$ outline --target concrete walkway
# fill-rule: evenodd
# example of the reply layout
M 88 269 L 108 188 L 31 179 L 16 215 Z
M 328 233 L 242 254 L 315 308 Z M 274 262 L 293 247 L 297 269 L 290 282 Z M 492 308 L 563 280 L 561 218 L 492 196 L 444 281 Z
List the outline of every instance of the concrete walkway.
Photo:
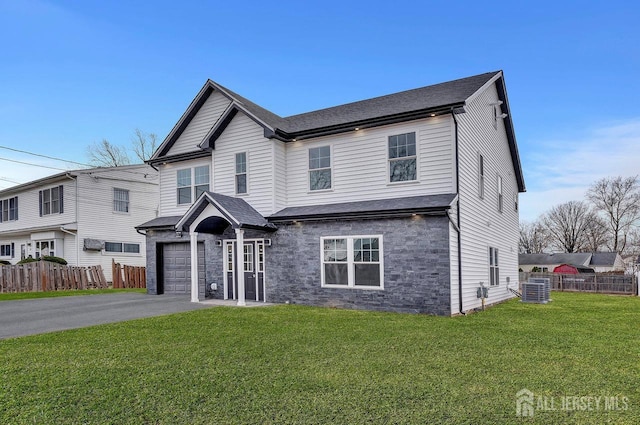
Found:
M 115 293 L 25 300 L 5 301 L 0 301 L 0 339 L 86 327 L 101 324 L 118 322 L 141 318 L 157 316 L 217 306 L 236 306 L 236 301 L 209 300 L 198 303 L 190 302 L 189 296 L 151 295 L 136 293 Z M 248 306 L 265 306 L 265 303 L 247 302 Z

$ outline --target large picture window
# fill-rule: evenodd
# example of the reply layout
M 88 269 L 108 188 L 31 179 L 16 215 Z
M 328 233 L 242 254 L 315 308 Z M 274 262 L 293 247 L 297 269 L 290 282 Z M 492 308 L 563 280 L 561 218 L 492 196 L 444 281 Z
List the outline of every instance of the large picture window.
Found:
M 389 136 L 388 143 L 389 177 L 389 182 L 394 182 L 413 181 L 417 180 L 417 173 L 416 138 L 416 134 L 413 132 L 397 135 Z
M 210 171 L 209 165 L 177 170 L 176 176 L 177 196 L 177 205 L 190 204 L 194 201 L 204 192 L 209 190 L 210 174 L 209 169 Z
M 330 146 L 321 146 L 323 147 L 309 148 L 309 187 L 310 191 L 331 189 L 332 185 L 331 170 L 331 151 Z
M 322 261 L 322 285 L 326 287 L 344 287 L 368 289 L 383 289 L 382 236 L 349 236 L 345 237 L 321 237 Z

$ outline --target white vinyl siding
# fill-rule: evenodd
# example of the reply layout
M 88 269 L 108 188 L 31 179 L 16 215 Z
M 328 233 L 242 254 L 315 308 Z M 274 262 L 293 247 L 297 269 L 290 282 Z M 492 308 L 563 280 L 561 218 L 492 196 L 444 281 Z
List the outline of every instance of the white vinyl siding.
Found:
M 286 207 L 287 197 L 286 166 L 286 151 L 284 142 L 274 140 L 272 141 L 274 170 L 273 181 L 274 188 L 273 211 L 276 212 Z
M 517 184 L 503 121 L 500 117 L 497 122 L 497 129 L 493 128 L 492 104 L 498 101 L 497 91 L 494 85 L 489 85 L 487 89 L 480 93 L 465 107 L 466 113 L 456 115 L 459 125 L 460 194 L 462 246 L 463 310 L 467 310 L 480 307 L 482 302 L 476 296 L 479 283 L 490 286 L 490 276 L 488 260 L 488 247 L 498 248 L 500 265 L 500 280 L 504 283 L 509 282 L 513 288 L 518 282 L 518 213 L 512 208 L 503 208 L 503 214 L 498 212 L 498 175 L 502 176 L 502 187 L 503 197 L 512 197 L 517 191 Z M 488 302 L 492 303 L 513 297 L 507 289 L 508 284 L 490 287 Z M 478 169 L 479 151 L 484 159 L 485 182 L 484 199 L 479 196 Z M 453 313 L 458 313 L 458 304 L 454 303 Z
M 299 206 L 394 198 L 399 197 L 448 193 L 455 193 L 454 180 L 454 153 L 452 133 L 453 126 L 450 116 L 440 116 L 411 122 L 361 130 L 286 144 L 287 155 L 286 172 L 288 206 Z M 401 184 L 389 182 L 388 137 L 412 132 L 416 134 L 417 174 L 421 180 Z M 331 154 L 332 190 L 319 192 L 309 196 L 308 170 L 308 149 L 332 145 Z
M 213 191 L 227 196 L 236 196 L 236 154 L 246 152 L 247 174 L 247 194 L 241 197 L 265 217 L 273 213 L 275 192 L 274 187 L 274 162 L 273 141 L 264 137 L 264 129 L 240 111 L 229 124 L 216 141 L 213 153 L 213 159 L 215 174 Z M 306 172 L 306 159 L 304 165 Z M 304 184 L 306 188 L 306 178 Z
M 217 91 L 212 93 L 202 106 L 195 116 L 167 153 L 167 155 L 174 155 L 182 153 L 199 151 L 198 145 L 203 141 L 204 137 L 210 130 L 231 102 L 227 98 Z

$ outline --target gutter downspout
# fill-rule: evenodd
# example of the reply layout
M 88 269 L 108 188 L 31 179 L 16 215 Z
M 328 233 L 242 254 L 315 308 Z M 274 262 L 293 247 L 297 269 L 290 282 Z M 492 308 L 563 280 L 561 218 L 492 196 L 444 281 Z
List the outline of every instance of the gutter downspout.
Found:
M 75 178 L 68 173 L 67 172 L 66 177 L 74 181 L 75 185 L 75 218 L 76 226 L 78 226 L 79 220 L 78 214 L 79 210 L 78 187 L 78 177 L 76 176 Z M 76 239 L 76 266 L 80 265 L 79 257 L 80 255 L 80 240 L 78 235 L 80 230 L 76 230 L 76 233 L 74 234 L 61 227 L 60 230 L 70 234 L 75 235 Z
M 456 172 L 456 184 L 457 204 L 456 208 L 458 225 L 456 229 L 457 233 L 458 268 L 458 284 L 459 306 L 459 312 L 464 315 L 463 304 L 462 285 L 463 287 L 462 274 L 462 259 L 461 236 L 460 197 L 460 188 L 459 145 L 458 124 L 453 107 L 451 113 L 454 123 L 455 150 Z

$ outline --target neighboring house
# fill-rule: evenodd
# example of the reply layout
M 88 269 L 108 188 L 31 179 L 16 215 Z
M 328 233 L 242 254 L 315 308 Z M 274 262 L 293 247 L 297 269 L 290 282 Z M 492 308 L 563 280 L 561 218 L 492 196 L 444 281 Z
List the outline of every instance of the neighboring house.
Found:
M 596 273 L 615 272 L 623 272 L 625 269 L 625 265 L 621 256 L 615 252 L 595 252 L 591 253 L 564 253 L 542 254 L 519 254 L 519 267 L 525 272 L 529 272 L 535 267 L 544 272 L 553 272 L 556 267 L 564 264 L 576 266 L 580 266 L 595 270 Z
M 282 118 L 209 79 L 148 163 L 160 171 L 160 216 L 137 227 L 147 234 L 147 285 L 149 293 L 190 293 L 192 301 L 210 298 L 261 301 L 451 315 L 481 307 L 477 294 L 480 284 L 490 287 L 488 304 L 512 297 L 507 287 L 518 283 L 518 193 L 525 189 L 503 76 L 499 71 L 293 116 Z
M 158 173 L 147 164 L 121 167 L 84 169 L 64 172 L 0 191 L 0 259 L 9 261 L 14 264 L 27 257 L 37 258 L 48 255 L 62 257 L 71 265 L 86 266 L 99 265 L 103 267 L 107 280 L 111 281 L 111 259 L 129 265 L 145 265 L 145 237 L 137 232 L 133 226 L 157 216 L 158 190 Z

